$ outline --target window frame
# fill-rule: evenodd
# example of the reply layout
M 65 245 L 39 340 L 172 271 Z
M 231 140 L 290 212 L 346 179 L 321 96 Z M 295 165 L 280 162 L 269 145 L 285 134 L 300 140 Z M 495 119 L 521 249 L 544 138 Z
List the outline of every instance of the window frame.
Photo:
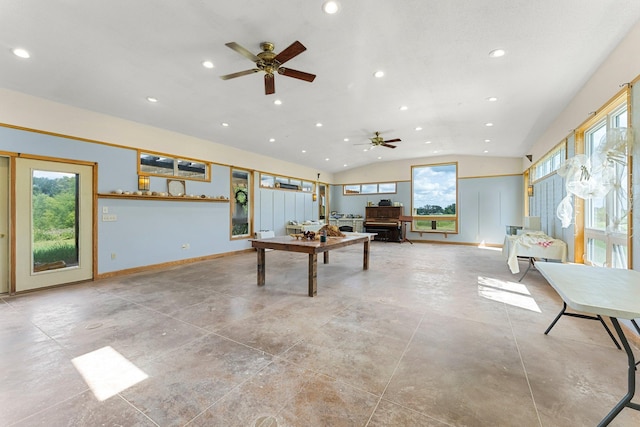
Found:
M 457 234 L 459 229 L 459 217 L 460 217 L 458 200 L 459 196 L 458 175 L 458 162 L 439 163 L 418 165 L 411 165 L 411 211 L 413 219 L 411 223 L 411 231 L 421 233 L 434 233 Z M 452 165 L 455 169 L 454 173 L 455 197 L 454 207 L 455 211 L 454 215 L 448 214 L 418 214 L 420 207 L 415 206 L 416 200 L 415 188 L 417 187 L 415 180 L 416 176 L 415 171 L 419 169 L 423 169 L 432 168 L 433 170 Z M 425 222 L 430 223 L 428 228 L 420 227 L 418 222 Z M 445 227 L 451 223 L 453 221 L 453 227 Z M 442 204 L 434 204 L 434 206 L 441 206 Z M 445 205 L 445 209 L 452 205 Z M 442 226 L 438 225 L 442 222 Z
M 343 184 L 343 195 L 346 196 L 371 195 L 376 195 L 397 194 L 397 182 L 393 181 L 385 181 L 383 182 L 360 183 L 354 184 Z M 388 185 L 393 185 L 394 191 L 380 191 L 381 186 L 385 186 Z M 375 186 L 375 191 L 363 191 L 364 187 L 373 189 Z
M 627 269 L 630 265 L 629 236 L 631 226 L 627 225 L 626 230 L 622 232 L 608 229 L 610 213 L 616 206 L 615 195 L 610 193 L 597 201 L 602 201 L 605 218 L 604 227 L 588 226 L 595 223 L 590 216 L 594 209 L 594 200 L 583 200 L 576 197 L 576 209 L 581 217 L 576 217 L 576 222 L 582 229 L 582 233 L 576 233 L 582 240 L 575 245 L 582 249 L 582 254 L 577 254 L 586 265 L 593 265 Z M 629 127 L 630 112 L 629 107 L 629 90 L 624 90 L 616 96 L 591 118 L 580 127 L 576 136 L 576 153 L 590 155 L 600 142 L 591 143 L 589 136 L 604 127 L 606 131 L 612 128 L 623 127 Z M 623 178 L 628 201 L 630 197 L 630 184 L 629 153 L 627 153 L 627 163 L 620 172 L 624 173 Z M 626 113 L 626 123 L 619 123 L 619 117 Z M 598 254 L 601 259 L 594 259 Z
M 138 175 L 153 176 L 168 178 L 177 178 L 198 181 L 211 182 L 211 164 L 203 160 L 190 158 L 182 156 L 177 156 L 164 153 L 156 152 L 145 150 L 137 150 L 137 169 Z M 165 174 L 151 169 L 145 169 L 146 165 L 142 165 L 144 156 L 159 158 L 158 159 L 167 159 L 167 164 L 171 163 L 171 168 L 166 167 L 167 170 Z M 203 177 L 181 173 L 181 167 L 184 163 L 193 164 L 195 163 L 203 166 Z

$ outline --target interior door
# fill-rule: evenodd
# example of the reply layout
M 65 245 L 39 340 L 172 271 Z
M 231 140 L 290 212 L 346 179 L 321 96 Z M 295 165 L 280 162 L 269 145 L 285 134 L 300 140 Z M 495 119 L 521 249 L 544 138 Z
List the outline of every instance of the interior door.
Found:
M 5 157 L 0 157 L 0 293 L 7 293 L 9 290 L 9 247 L 9 212 L 8 208 L 9 204 L 9 158 Z
M 93 278 L 93 168 L 86 165 L 20 158 L 16 160 L 16 189 L 15 194 L 16 221 L 15 228 L 17 238 L 15 252 L 16 292 L 87 280 Z

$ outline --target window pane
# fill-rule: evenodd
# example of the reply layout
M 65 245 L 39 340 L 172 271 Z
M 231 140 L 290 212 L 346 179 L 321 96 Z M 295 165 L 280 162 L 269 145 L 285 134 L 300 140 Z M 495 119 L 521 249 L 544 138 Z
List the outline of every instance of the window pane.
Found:
M 383 183 L 379 184 L 379 193 L 395 193 L 396 191 L 396 183 Z
M 344 188 L 344 194 L 360 194 L 360 185 L 345 185 Z
M 140 171 L 143 172 L 152 174 L 165 175 L 173 176 L 174 172 L 174 158 L 163 157 L 155 155 L 140 153 Z
M 32 271 L 37 272 L 74 266 L 78 266 L 78 226 L 76 214 L 78 210 L 78 174 L 34 170 L 32 176 L 32 212 L 33 258 Z
M 311 182 L 303 181 L 302 186 L 302 191 L 307 192 L 312 192 L 313 190 L 313 183 Z
M 364 194 L 373 194 L 377 193 L 377 184 L 363 184 L 361 187 L 361 193 Z
M 590 238 L 587 241 L 587 259 L 592 263 L 599 266 L 604 266 L 606 263 L 606 244 L 604 241 Z
M 412 212 L 416 215 L 440 215 L 455 216 L 457 213 L 456 207 L 457 195 L 457 181 L 456 164 L 447 164 L 445 165 L 421 166 L 412 168 L 412 186 L 413 190 L 412 201 Z
M 451 232 L 456 232 L 456 220 L 438 220 L 426 219 L 424 220 L 415 220 L 413 223 L 413 231 L 428 231 Z
M 592 199 L 587 199 L 585 205 L 586 205 L 585 226 L 588 228 L 600 230 L 604 231 L 606 228 L 606 221 L 605 198 L 594 198 Z
M 186 160 L 177 160 L 178 168 L 176 175 L 178 176 L 191 178 L 206 179 L 207 177 L 207 169 L 205 164 L 203 163 Z
M 301 184 L 302 186 L 301 180 L 291 179 L 290 178 L 289 184 L 293 186 L 297 186 L 300 191 L 301 188 Z
M 622 245 L 618 245 L 614 244 L 612 251 L 612 267 L 617 268 L 628 269 L 627 260 L 627 247 Z
M 238 170 L 232 170 L 232 180 L 231 184 L 232 196 L 231 202 L 232 216 L 232 237 L 248 237 L 250 232 L 250 212 L 251 208 L 250 203 L 250 175 L 248 171 Z
M 261 181 L 260 183 L 261 187 L 272 188 L 274 188 L 275 184 L 274 176 L 262 174 L 261 177 Z

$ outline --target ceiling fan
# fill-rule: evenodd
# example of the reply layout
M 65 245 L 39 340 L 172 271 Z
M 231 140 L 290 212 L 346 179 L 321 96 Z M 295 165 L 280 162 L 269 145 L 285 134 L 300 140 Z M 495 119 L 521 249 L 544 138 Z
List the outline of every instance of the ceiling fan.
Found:
M 378 146 L 382 146 L 393 149 L 397 147 L 395 145 L 391 145 L 390 143 L 394 143 L 401 142 L 401 139 L 397 138 L 388 140 L 384 140 L 384 139 L 381 135 L 380 137 L 380 132 L 375 131 L 375 137 L 371 138 L 369 138 L 371 141 L 372 148 Z M 358 145 L 365 145 L 363 144 L 355 144 Z
M 311 82 L 315 79 L 316 75 L 288 68 L 281 67 L 283 64 L 293 58 L 305 51 L 306 47 L 297 40 L 277 55 L 274 51 L 274 44 L 270 42 L 264 42 L 260 44 L 261 52 L 255 55 L 245 48 L 234 42 L 227 43 L 225 45 L 256 63 L 256 68 L 251 69 L 221 76 L 222 80 L 226 80 L 255 73 L 260 71 L 264 71 L 265 93 L 267 95 L 275 93 L 275 86 L 274 75 L 276 72 L 281 75 Z

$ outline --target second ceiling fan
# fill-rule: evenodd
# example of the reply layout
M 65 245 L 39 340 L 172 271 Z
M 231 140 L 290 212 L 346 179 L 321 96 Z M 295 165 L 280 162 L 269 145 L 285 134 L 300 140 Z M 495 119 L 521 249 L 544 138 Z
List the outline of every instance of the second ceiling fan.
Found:
M 255 73 L 261 71 L 265 72 L 264 78 L 266 95 L 275 93 L 275 84 L 274 73 L 310 82 L 315 79 L 316 75 L 288 68 L 282 67 L 283 64 L 293 58 L 305 51 L 306 47 L 297 40 L 277 55 L 274 51 L 274 44 L 270 42 L 264 42 L 260 44 L 261 52 L 255 55 L 245 48 L 234 42 L 226 43 L 227 46 L 237 52 L 251 60 L 256 64 L 256 67 L 251 69 L 221 76 L 222 80 L 226 80 Z

